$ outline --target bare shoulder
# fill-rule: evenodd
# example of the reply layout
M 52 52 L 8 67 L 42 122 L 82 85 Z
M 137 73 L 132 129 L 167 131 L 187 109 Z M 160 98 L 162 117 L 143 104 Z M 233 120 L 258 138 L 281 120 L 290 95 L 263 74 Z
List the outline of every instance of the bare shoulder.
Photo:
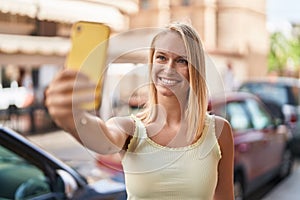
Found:
M 221 148 L 223 146 L 232 146 L 233 144 L 233 135 L 231 126 L 229 122 L 225 119 L 219 116 L 215 116 L 215 127 L 216 135 L 220 144 Z
M 108 129 L 112 132 L 119 134 L 126 135 L 128 136 L 133 134 L 135 129 L 135 123 L 133 119 L 129 116 L 124 116 L 126 117 L 115 117 L 111 118 L 105 122 Z

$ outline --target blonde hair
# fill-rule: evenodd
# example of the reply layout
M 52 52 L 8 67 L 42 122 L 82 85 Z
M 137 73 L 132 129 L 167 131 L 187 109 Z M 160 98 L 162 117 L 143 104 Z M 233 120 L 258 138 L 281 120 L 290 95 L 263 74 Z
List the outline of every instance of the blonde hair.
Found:
M 207 97 L 208 95 L 206 80 L 205 58 L 202 43 L 199 36 L 195 30 L 190 26 L 186 24 L 180 23 L 172 23 L 154 37 L 152 41 L 150 50 L 149 59 L 149 73 L 150 75 L 152 70 L 153 64 L 153 57 L 155 50 L 155 43 L 158 38 L 163 35 L 169 32 L 175 32 L 180 35 L 185 45 L 188 63 L 189 75 L 189 81 L 190 87 L 188 97 L 188 103 L 187 108 L 185 114 L 185 118 L 188 123 L 188 134 L 189 138 L 194 137 L 200 136 L 204 127 L 205 119 L 208 103 Z M 151 81 L 150 86 L 149 99 L 146 105 L 145 110 L 142 115 L 142 119 L 146 122 L 150 122 L 156 117 L 157 111 L 156 109 L 151 109 L 151 106 L 157 104 L 157 91 L 155 85 Z

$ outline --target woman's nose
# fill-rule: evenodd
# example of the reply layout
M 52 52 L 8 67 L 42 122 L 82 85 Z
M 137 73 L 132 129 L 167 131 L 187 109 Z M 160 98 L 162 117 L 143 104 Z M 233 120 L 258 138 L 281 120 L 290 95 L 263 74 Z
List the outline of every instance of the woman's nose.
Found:
M 164 72 L 165 71 L 167 74 L 172 75 L 170 74 L 175 74 L 176 72 L 175 64 L 174 61 L 168 61 L 165 66 Z
M 167 68 L 170 69 L 175 69 L 175 64 L 173 60 L 171 59 L 169 59 L 166 65 Z

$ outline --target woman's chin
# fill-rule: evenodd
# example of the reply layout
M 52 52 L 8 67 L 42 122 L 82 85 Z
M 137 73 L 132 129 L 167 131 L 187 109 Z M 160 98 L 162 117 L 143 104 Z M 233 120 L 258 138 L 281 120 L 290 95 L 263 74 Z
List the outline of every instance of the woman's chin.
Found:
M 169 88 L 162 86 L 158 86 L 157 88 L 157 92 L 163 96 L 174 96 L 175 95 L 173 91 Z

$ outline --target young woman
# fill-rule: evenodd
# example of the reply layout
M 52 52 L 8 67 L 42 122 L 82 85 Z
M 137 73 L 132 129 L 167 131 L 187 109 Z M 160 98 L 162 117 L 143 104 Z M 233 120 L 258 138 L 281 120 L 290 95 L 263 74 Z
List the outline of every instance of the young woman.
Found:
M 199 36 L 191 26 L 180 23 L 175 23 L 170 25 L 155 36 L 152 42 L 149 59 L 150 86 L 149 91 L 149 100 L 144 110 L 136 115 L 125 117 L 114 117 L 105 122 L 98 117 L 80 109 L 80 104 L 93 100 L 93 96 L 82 98 L 76 98 L 80 91 L 90 89 L 92 94 L 95 86 L 89 82 L 88 78 L 77 72 L 66 70 L 62 71 L 50 85 L 46 93 L 46 103 L 50 113 L 57 124 L 70 133 L 88 148 L 102 154 L 110 154 L 119 152 L 122 156 L 122 163 L 125 175 L 125 181 L 128 195 L 128 199 L 214 199 L 233 200 L 233 140 L 231 128 L 228 122 L 218 116 L 211 116 L 207 114 L 208 94 L 205 78 L 205 65 L 204 52 Z

